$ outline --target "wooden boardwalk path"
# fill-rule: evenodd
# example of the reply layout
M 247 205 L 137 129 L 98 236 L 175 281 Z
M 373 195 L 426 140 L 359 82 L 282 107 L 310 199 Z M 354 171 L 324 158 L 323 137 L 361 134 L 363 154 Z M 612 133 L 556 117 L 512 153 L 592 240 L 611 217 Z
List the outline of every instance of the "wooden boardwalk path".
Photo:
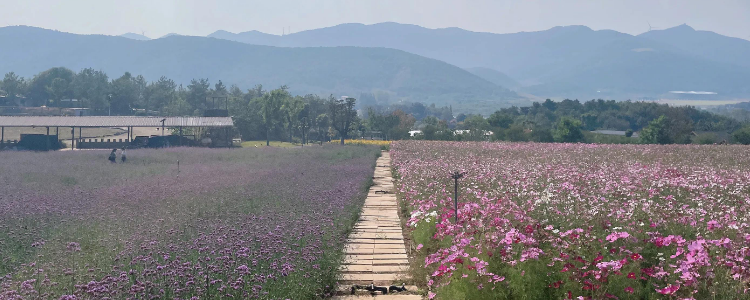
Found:
M 393 180 L 390 167 L 390 157 L 388 152 L 383 152 L 377 163 L 373 178 L 374 184 L 370 189 L 359 220 L 350 236 L 345 250 L 347 254 L 342 269 L 342 274 L 339 283 L 341 287 L 341 294 L 348 294 L 352 285 L 368 285 L 372 284 L 383 287 L 389 287 L 393 285 L 400 287 L 407 278 L 409 263 L 404 244 L 401 225 L 398 214 L 398 205 L 394 190 Z M 378 291 L 375 297 L 380 299 L 401 300 L 418 300 L 423 298 L 418 295 L 409 295 L 417 288 L 407 286 L 409 291 L 382 295 Z M 363 291 L 354 296 L 338 296 L 333 299 L 358 299 L 373 298 L 365 291 L 368 295 L 362 296 Z

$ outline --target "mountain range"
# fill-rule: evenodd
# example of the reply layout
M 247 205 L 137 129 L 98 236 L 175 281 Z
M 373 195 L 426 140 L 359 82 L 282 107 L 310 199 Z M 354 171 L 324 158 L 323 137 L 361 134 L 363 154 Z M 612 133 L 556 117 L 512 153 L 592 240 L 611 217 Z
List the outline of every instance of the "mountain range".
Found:
M 285 85 L 295 94 L 343 95 L 358 96 L 368 92 L 384 103 L 402 101 L 451 106 L 458 112 L 488 112 L 504 106 L 526 104 L 529 99 L 560 98 L 583 99 L 601 98 L 622 100 L 662 98 L 733 99 L 750 99 L 750 41 L 697 30 L 685 25 L 663 30 L 654 30 L 635 36 L 611 30 L 593 30 L 584 26 L 555 27 L 545 31 L 504 34 L 474 32 L 456 28 L 432 29 L 399 23 L 382 23 L 373 25 L 345 24 L 279 36 L 253 31 L 238 33 L 218 31 L 204 37 L 169 34 L 155 40 L 132 32 L 121 36 L 81 35 L 23 26 L 0 27 L 0 45 L 10 45 L 0 48 L 0 72 L 13 72 L 28 77 L 54 66 L 67 67 L 75 71 L 89 67 L 102 70 L 114 78 L 127 71 L 154 80 L 165 75 L 183 85 L 195 78 L 206 78 L 246 88 L 262 83 L 267 89 Z
M 501 77 L 518 82 L 519 87 L 507 87 L 542 97 L 565 98 L 600 98 L 629 99 L 676 96 L 670 91 L 707 91 L 713 93 L 715 98 L 750 98 L 750 88 L 747 83 L 750 78 L 750 41 L 723 36 L 712 32 L 697 31 L 686 25 L 663 30 L 655 30 L 636 36 L 609 30 L 593 30 L 584 26 L 555 27 L 545 31 L 504 34 L 474 32 L 456 28 L 430 29 L 414 25 L 391 23 L 380 23 L 375 25 L 345 24 L 280 36 L 251 31 L 234 34 L 226 31 L 214 32 L 208 36 L 251 44 L 284 47 L 324 47 L 347 46 L 392 48 L 443 61 L 470 70 L 475 74 L 495 83 Z
M 268 89 L 287 85 L 294 94 L 314 93 L 323 96 L 331 94 L 357 97 L 362 93 L 373 93 L 391 101 L 420 102 L 439 105 L 451 105 L 458 111 L 473 112 L 527 102 L 517 94 L 451 64 L 398 50 L 383 48 L 341 47 L 290 48 L 254 45 L 212 38 L 175 35 L 152 40 L 134 40 L 129 38 L 99 35 L 79 35 L 31 27 L 16 26 L 0 28 L 0 45 L 13 45 L 0 48 L 0 72 L 4 74 L 12 71 L 27 78 L 52 67 L 66 67 L 75 71 L 90 67 L 102 71 L 115 78 L 126 72 L 143 76 L 148 80 L 156 80 L 163 75 L 185 85 L 195 78 L 209 78 L 212 83 L 222 80 L 225 85 L 235 84 L 242 88 L 250 88 L 259 83 Z

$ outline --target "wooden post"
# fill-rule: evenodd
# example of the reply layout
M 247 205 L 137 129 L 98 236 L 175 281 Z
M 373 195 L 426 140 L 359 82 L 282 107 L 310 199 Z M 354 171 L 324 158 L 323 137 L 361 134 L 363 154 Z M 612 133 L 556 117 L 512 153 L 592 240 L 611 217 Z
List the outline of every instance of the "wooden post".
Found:
M 75 128 L 73 127 L 71 127 L 71 150 L 74 150 L 75 146 L 74 136 L 75 132 Z
M 50 128 L 48 127 L 46 127 L 46 133 L 45 137 L 46 141 L 45 140 L 46 147 L 46 151 L 49 151 L 50 149 L 49 134 Z
M 0 132 L 1 130 L 0 137 L 0 144 L 4 144 L 4 127 L 0 127 Z
M 227 141 L 227 148 L 230 148 L 232 146 L 232 142 L 229 137 L 228 132 L 228 127 L 225 127 L 225 137 Z
M 130 141 L 131 131 L 131 127 L 127 127 L 127 140 Z
M 181 146 L 183 146 L 183 129 L 181 125 L 179 128 L 180 141 L 179 144 Z
M 82 133 L 82 127 L 79 127 L 79 141 L 82 141 L 83 138 Z

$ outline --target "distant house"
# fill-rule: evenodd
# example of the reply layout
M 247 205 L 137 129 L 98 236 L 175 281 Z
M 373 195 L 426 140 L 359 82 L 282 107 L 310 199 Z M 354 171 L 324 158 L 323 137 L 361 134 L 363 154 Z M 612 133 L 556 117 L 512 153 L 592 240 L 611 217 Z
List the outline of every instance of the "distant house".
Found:
M 456 130 L 455 129 L 454 134 L 458 135 L 469 134 L 471 133 L 471 130 Z M 492 136 L 493 134 L 493 132 L 488 130 L 483 130 L 483 135 L 486 136 Z
M 613 135 L 624 136 L 626 135 L 626 131 L 610 130 L 596 130 L 591 132 L 595 133 L 609 135 Z M 639 136 L 637 132 L 634 132 L 632 136 L 634 138 L 638 138 Z
M 422 134 L 422 131 L 420 130 L 413 130 L 409 131 L 409 133 L 410 137 L 414 137 L 414 136 Z

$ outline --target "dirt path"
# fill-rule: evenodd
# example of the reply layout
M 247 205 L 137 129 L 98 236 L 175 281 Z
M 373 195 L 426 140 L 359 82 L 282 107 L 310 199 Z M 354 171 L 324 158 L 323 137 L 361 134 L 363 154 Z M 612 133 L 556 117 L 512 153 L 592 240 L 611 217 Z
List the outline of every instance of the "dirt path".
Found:
M 390 169 L 390 157 L 388 152 L 383 152 L 377 163 L 373 178 L 374 184 L 370 189 L 359 220 L 350 236 L 345 250 L 347 255 L 342 269 L 342 274 L 339 281 L 341 294 L 350 294 L 353 285 L 372 285 L 389 288 L 392 284 L 401 288 L 403 280 L 407 279 L 407 273 L 409 265 L 398 214 L 398 205 Z M 418 295 L 408 295 L 415 292 L 416 286 L 407 286 L 408 291 L 389 293 L 385 296 L 380 292 L 375 292 L 375 297 L 381 299 L 404 300 L 412 300 L 423 299 Z M 370 292 L 366 290 L 359 290 L 353 295 L 333 297 L 340 300 L 365 299 L 371 299 Z

